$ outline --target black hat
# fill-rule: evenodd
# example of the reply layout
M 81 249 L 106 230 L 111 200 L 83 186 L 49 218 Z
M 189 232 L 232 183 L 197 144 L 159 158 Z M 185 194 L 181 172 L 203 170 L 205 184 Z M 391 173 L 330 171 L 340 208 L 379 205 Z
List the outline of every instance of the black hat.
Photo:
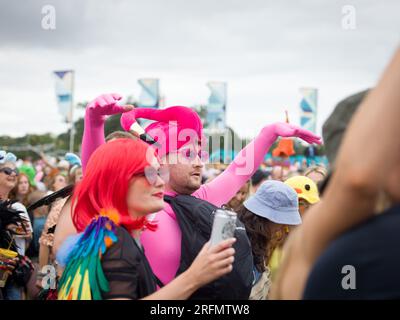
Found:
M 363 91 L 346 98 L 338 103 L 333 112 L 325 122 L 322 131 L 326 154 L 330 163 L 333 164 L 335 160 L 337 152 L 340 146 L 343 136 L 348 125 L 353 115 L 362 101 L 369 91 L 370 89 Z
M 266 180 L 269 176 L 269 172 L 266 171 L 261 169 L 258 169 L 253 175 L 251 178 L 251 182 L 252 186 L 256 186 L 257 185 L 264 180 Z

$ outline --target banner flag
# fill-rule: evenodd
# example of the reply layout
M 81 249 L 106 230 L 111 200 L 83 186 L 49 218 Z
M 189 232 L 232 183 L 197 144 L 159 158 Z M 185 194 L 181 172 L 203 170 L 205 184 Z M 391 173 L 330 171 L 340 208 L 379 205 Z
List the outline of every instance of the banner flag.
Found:
M 73 89 L 74 72 L 71 69 L 66 71 L 54 71 L 55 79 L 56 81 L 55 86 L 57 101 L 58 108 L 59 112 L 63 117 L 66 122 L 70 123 L 72 120 L 72 115 Z
M 207 85 L 211 92 L 208 102 L 207 108 L 206 125 L 208 129 L 215 130 L 224 130 L 226 126 L 226 113 L 227 91 L 227 84 L 224 82 L 208 82 Z
M 300 113 L 300 123 L 301 127 L 310 131 L 316 133 L 317 109 L 317 104 L 318 90 L 314 88 L 301 88 L 300 91 L 303 97 L 301 100 L 300 105 L 301 112 Z

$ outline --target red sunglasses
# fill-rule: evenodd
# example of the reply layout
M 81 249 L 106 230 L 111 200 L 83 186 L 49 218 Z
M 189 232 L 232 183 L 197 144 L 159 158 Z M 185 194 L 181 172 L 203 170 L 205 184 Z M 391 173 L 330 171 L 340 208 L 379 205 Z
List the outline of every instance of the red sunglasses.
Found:
M 168 182 L 169 180 L 169 171 L 167 167 L 161 167 L 158 169 L 153 168 L 155 167 L 149 166 L 145 168 L 144 172 L 136 174 L 134 175 L 137 176 L 145 176 L 150 185 L 155 185 L 157 181 L 157 178 L 160 177 L 164 182 Z

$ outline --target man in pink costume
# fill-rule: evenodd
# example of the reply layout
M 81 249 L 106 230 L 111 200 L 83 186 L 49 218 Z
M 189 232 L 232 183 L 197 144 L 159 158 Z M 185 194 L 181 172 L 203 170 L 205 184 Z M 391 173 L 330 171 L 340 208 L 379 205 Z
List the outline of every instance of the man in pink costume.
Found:
M 309 143 L 320 143 L 320 138 L 308 131 L 294 125 L 285 123 L 275 123 L 264 127 L 255 139 L 248 144 L 236 157 L 223 173 L 209 183 L 201 185 L 201 172 L 203 164 L 199 156 L 200 147 L 196 143 L 202 141 L 202 126 L 201 121 L 197 114 L 189 108 L 181 107 L 175 107 L 159 110 L 140 108 L 134 109 L 130 106 L 120 106 L 116 103 L 123 97 L 117 94 L 103 94 L 88 104 L 85 119 L 85 124 L 82 148 L 82 163 L 84 169 L 92 152 L 100 145 L 104 143 L 104 130 L 105 116 L 122 112 L 121 123 L 125 130 L 129 130 L 138 117 L 157 121 L 146 128 L 146 132 L 160 143 L 159 155 L 162 162 L 168 167 L 170 174 L 166 189 L 168 195 L 188 194 L 207 201 L 217 206 L 221 206 L 229 201 L 236 193 L 250 178 L 260 165 L 269 149 L 279 136 L 286 137 L 298 137 Z M 174 212 L 169 204 L 165 203 L 165 208 L 154 216 L 158 226 L 156 232 L 146 231 L 141 235 L 141 241 L 145 249 L 145 253 L 156 276 L 165 284 L 174 279 L 180 263 L 181 243 L 181 232 Z M 185 132 L 186 128 L 191 136 L 188 138 Z M 182 132 L 186 139 L 181 138 Z

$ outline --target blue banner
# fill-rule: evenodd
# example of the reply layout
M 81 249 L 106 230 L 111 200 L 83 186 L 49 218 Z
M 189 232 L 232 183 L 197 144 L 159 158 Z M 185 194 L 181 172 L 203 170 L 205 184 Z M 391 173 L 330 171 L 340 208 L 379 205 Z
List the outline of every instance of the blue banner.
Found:
M 139 79 L 138 82 L 142 89 L 139 99 L 138 104 L 139 107 L 154 108 L 158 108 L 159 106 L 159 99 L 160 101 L 159 92 L 159 79 L 153 79 L 147 78 L 145 79 Z
M 316 133 L 317 109 L 317 104 L 318 90 L 314 88 L 301 88 L 300 91 L 303 97 L 300 103 L 301 114 L 300 117 L 300 123 L 301 127 L 310 131 Z
M 206 122 L 205 126 L 209 129 L 220 130 L 224 130 L 226 126 L 225 118 L 226 114 L 227 87 L 227 84 L 224 82 L 209 82 L 207 85 L 211 91 L 211 93 L 208 102 L 207 109 Z
M 72 122 L 73 87 L 74 73 L 71 69 L 66 71 L 54 71 L 55 79 L 55 86 L 57 102 L 59 112 L 63 117 L 66 122 Z

